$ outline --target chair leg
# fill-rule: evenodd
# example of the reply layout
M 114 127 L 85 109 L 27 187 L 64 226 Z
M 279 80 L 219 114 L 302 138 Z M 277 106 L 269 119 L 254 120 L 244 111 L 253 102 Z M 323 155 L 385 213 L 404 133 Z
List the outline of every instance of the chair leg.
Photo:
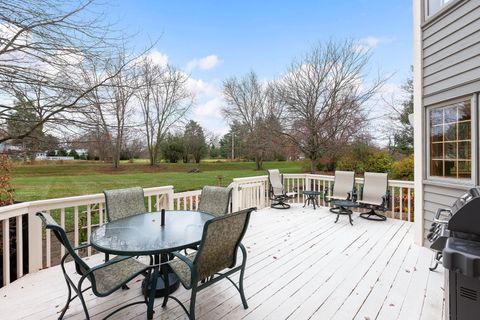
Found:
M 88 311 L 83 295 L 81 287 L 82 281 L 84 279 L 81 279 L 79 284 L 78 287 L 78 296 L 82 304 L 82 305 L 85 315 L 86 318 L 84 319 L 88 320 L 90 319 Z
M 150 283 L 150 287 L 149 298 L 147 306 L 147 319 L 153 319 L 154 310 L 153 309 L 155 297 L 155 287 L 157 282 L 159 270 L 158 266 L 153 269 L 153 271 L 152 278 Z M 148 289 L 148 284 L 147 287 Z
M 169 276 L 167 267 L 166 265 L 161 267 L 162 271 L 164 280 L 165 288 L 167 288 L 166 291 L 166 293 L 163 299 L 162 306 L 162 308 L 165 308 L 167 304 L 170 292 L 169 294 L 170 289 L 169 291 L 168 287 L 169 289 Z
M 244 307 L 244 309 L 248 309 L 248 305 L 244 292 L 244 287 L 243 283 L 244 277 L 245 266 L 243 266 L 240 273 L 239 282 L 239 290 L 241 297 L 242 302 Z
M 59 317 L 58 318 L 59 320 L 63 319 L 64 316 L 68 308 L 71 301 L 72 301 L 71 296 L 71 290 L 72 292 L 71 286 L 67 279 L 65 279 L 67 284 L 68 290 L 68 296 L 67 301 Z
M 192 288 L 191 290 L 192 290 L 190 302 L 189 315 L 189 319 L 191 320 L 195 320 L 195 312 L 196 294 L 197 292 L 196 288 Z

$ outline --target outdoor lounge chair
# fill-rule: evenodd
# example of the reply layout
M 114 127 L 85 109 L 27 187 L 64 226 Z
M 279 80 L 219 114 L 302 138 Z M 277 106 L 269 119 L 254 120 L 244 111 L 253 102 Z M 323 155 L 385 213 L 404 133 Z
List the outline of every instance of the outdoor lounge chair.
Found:
M 198 207 L 198 211 L 211 214 L 217 217 L 222 216 L 228 213 L 230 205 L 232 193 L 232 188 L 228 188 L 211 186 L 204 186 L 201 193 L 200 197 L 200 201 Z
M 197 292 L 225 278 L 227 278 L 235 287 L 239 291 L 244 308 L 247 309 L 248 305 L 244 294 L 243 285 L 243 281 L 247 256 L 247 252 L 241 241 L 247 229 L 251 213 L 257 208 L 250 208 L 238 212 L 215 218 L 206 222 L 204 226 L 202 239 L 198 251 L 192 253 L 186 256 L 178 252 L 172 253 L 176 258 L 169 262 L 170 267 L 176 273 L 184 287 L 191 290 L 190 306 L 188 311 L 181 301 L 175 297 L 171 296 L 173 300 L 177 301 L 187 314 L 190 320 L 195 320 L 195 304 Z M 229 276 L 240 271 L 238 287 L 235 283 Z M 238 248 L 242 251 L 242 261 L 240 265 L 236 263 Z M 162 307 L 166 306 L 169 297 L 168 295 L 164 297 Z M 167 281 L 166 285 L 168 286 L 168 277 L 165 277 Z M 201 283 L 198 282 L 203 279 Z
M 362 207 L 371 209 L 367 212 L 361 213 L 360 216 L 365 219 L 377 221 L 384 221 L 387 219 L 385 215 L 377 213 L 375 210 L 379 210 L 383 212 L 387 211 L 390 197 L 388 189 L 388 173 L 379 173 L 365 172 L 364 177 L 364 184 L 361 193 L 361 200 L 357 201 Z
M 286 209 L 290 208 L 290 204 L 287 203 L 288 200 L 296 195 L 296 193 L 286 193 L 284 188 L 283 181 L 283 176 L 278 169 L 268 169 L 269 191 L 269 198 L 271 201 L 271 207 L 279 209 Z
M 133 187 L 133 188 L 106 190 L 104 191 L 106 207 L 106 211 L 108 219 L 108 221 L 113 221 L 122 218 L 138 214 L 147 212 L 145 205 L 144 190 L 140 187 Z
M 102 297 L 108 296 L 119 289 L 134 278 L 141 274 L 155 282 L 158 272 L 152 272 L 159 265 L 147 265 L 133 258 L 117 256 L 109 261 L 100 265 L 93 267 L 88 266 L 77 253 L 78 250 L 86 248 L 89 244 L 73 248 L 67 237 L 65 230 L 47 213 L 40 212 L 36 214 L 43 222 L 47 229 L 51 230 L 61 244 L 65 247 L 66 251 L 65 255 L 61 258 L 61 266 L 68 288 L 68 296 L 66 304 L 59 315 L 58 319 L 63 319 L 71 301 L 78 297 L 82 304 L 86 319 L 90 319 L 83 294 L 87 290 L 91 288 L 95 296 Z M 65 267 L 65 261 L 71 255 L 75 264 L 76 271 L 81 277 L 77 285 L 71 278 L 67 273 Z M 148 305 L 154 301 L 154 290 L 151 290 L 152 294 L 147 301 L 147 298 L 127 304 L 115 310 L 105 317 L 104 319 L 127 307 L 138 304 L 144 303 Z M 89 281 L 91 286 L 86 285 L 84 289 L 85 280 Z M 72 288 L 76 295 L 72 299 Z

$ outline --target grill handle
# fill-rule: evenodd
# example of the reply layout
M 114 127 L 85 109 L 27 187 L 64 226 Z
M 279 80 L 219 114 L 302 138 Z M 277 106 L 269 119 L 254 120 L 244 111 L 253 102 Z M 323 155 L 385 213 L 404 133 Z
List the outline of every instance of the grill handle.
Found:
M 441 219 L 442 213 L 446 212 L 447 214 L 448 212 L 448 217 L 451 217 L 452 215 L 452 213 L 450 209 L 439 208 L 436 213 L 434 217 L 434 222 L 436 223 L 443 224 L 447 225 L 449 220 Z

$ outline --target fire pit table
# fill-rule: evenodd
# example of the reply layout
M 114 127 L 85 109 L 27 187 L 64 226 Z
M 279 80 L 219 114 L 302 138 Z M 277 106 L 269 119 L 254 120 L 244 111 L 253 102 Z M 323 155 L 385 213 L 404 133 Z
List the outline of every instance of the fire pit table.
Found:
M 351 200 L 341 200 L 335 199 L 330 202 L 335 206 L 333 208 L 329 208 L 331 212 L 337 214 L 337 216 L 335 222 L 336 223 L 338 222 L 340 215 L 348 215 L 350 224 L 353 226 L 353 221 L 351 216 L 353 212 L 351 209 L 354 208 L 358 208 L 359 206 L 360 205 L 356 202 Z

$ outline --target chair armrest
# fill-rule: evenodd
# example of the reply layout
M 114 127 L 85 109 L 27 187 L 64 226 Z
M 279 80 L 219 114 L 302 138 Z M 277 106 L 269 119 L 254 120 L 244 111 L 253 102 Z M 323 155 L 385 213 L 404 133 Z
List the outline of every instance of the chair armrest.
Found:
M 85 245 L 81 245 L 74 248 L 72 249 L 75 251 L 82 249 L 87 248 L 91 246 L 91 244 L 83 244 Z
M 330 191 L 333 191 L 333 183 L 330 187 L 326 187 L 324 190 L 324 193 L 323 198 L 326 203 L 329 203 L 333 200 L 329 199 L 329 195 Z
M 390 200 L 391 196 L 390 197 L 390 192 L 388 189 L 386 193 L 382 198 L 382 204 L 381 206 L 386 210 L 387 210 L 390 204 Z
M 195 269 L 194 268 L 193 262 L 187 257 L 179 252 L 172 252 L 171 254 L 184 262 L 188 265 L 191 270 Z

